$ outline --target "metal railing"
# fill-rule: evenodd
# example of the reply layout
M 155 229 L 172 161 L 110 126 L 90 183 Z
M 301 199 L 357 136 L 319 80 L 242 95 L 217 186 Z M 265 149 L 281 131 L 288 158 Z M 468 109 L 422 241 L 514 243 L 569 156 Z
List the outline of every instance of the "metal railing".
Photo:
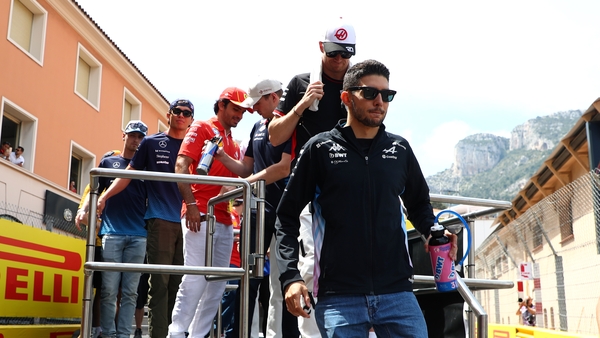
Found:
M 205 275 L 208 281 L 236 279 L 240 278 L 241 303 L 239 329 L 242 337 L 248 337 L 247 315 L 249 284 L 249 263 L 250 252 L 249 245 L 241 245 L 241 268 L 219 267 L 212 267 L 213 237 L 216 219 L 214 215 L 214 205 L 239 196 L 244 199 L 244 215 L 250 215 L 252 205 L 257 207 L 256 252 L 252 254 L 254 266 L 252 274 L 256 277 L 262 277 L 264 264 L 264 181 L 256 182 L 257 198 L 253 197 L 251 184 L 244 179 L 223 177 L 126 170 L 95 168 L 90 171 L 90 195 L 88 227 L 86 250 L 86 262 L 84 266 L 84 288 L 81 330 L 83 336 L 89 336 L 91 332 L 91 315 L 93 290 L 92 279 L 93 271 L 119 271 L 170 274 L 186 274 Z M 210 199 L 208 203 L 207 217 L 206 266 L 202 267 L 150 264 L 116 263 L 94 262 L 96 223 L 99 177 L 109 177 L 199 184 L 233 186 L 238 188 Z M 243 243 L 249 243 L 251 226 L 244 226 L 241 230 L 241 236 Z
M 239 329 L 242 337 L 248 337 L 248 293 L 250 273 L 249 267 L 253 266 L 252 273 L 254 277 L 262 277 L 264 264 L 264 181 L 257 182 L 257 198 L 253 197 L 251 184 L 243 179 L 196 175 L 94 168 L 90 172 L 91 189 L 86 252 L 86 262 L 84 266 L 84 291 L 82 321 L 82 332 L 89 336 L 91 328 L 92 275 L 93 271 L 121 271 L 172 274 L 194 274 L 205 275 L 209 281 L 221 280 L 240 279 L 241 304 Z M 206 266 L 200 267 L 148 264 L 94 262 L 94 250 L 96 231 L 96 208 L 98 196 L 98 177 L 110 177 L 214 185 L 235 186 L 239 188 L 210 199 L 208 205 L 206 260 Z M 212 237 L 215 228 L 214 205 L 239 196 L 244 199 L 244 215 L 250 215 L 252 206 L 257 208 L 256 253 L 249 254 L 249 245 L 241 245 L 241 268 L 212 267 Z M 475 279 L 474 255 L 469 255 L 467 269 L 469 278 L 458 277 L 458 291 L 473 311 L 468 318 L 470 336 L 474 337 L 476 320 L 478 325 L 477 337 L 487 337 L 487 314 L 469 288 L 513 288 L 513 281 L 483 280 Z M 432 201 L 490 207 L 489 209 L 466 215 L 472 235 L 470 246 L 474 246 L 474 233 L 473 218 L 497 212 L 511 207 L 511 202 L 431 194 Z M 241 242 L 250 243 L 250 226 L 243 226 L 241 232 Z M 415 276 L 415 281 L 433 285 L 434 281 L 432 276 Z M 455 218 L 439 222 L 450 224 L 456 221 Z M 414 290 L 417 292 L 426 290 Z
M 475 280 L 475 257 L 473 253 L 467 257 L 467 271 L 469 278 L 463 278 L 457 275 L 458 291 L 462 297 L 467 303 L 472 311 L 467 318 L 469 330 L 469 336 L 474 337 L 477 331 L 477 337 L 483 338 L 488 336 L 488 315 L 483 307 L 470 290 L 469 286 L 486 289 L 493 289 L 512 288 L 515 284 L 511 281 L 485 280 Z M 478 212 L 463 215 L 471 232 L 471 247 L 474 253 L 475 241 L 475 235 L 474 218 L 495 213 L 501 210 L 511 209 L 512 205 L 510 202 L 466 197 L 431 194 L 430 197 L 431 201 L 455 204 L 463 204 L 477 206 L 489 207 L 488 209 L 477 211 Z M 415 281 L 426 283 L 433 285 L 435 283 L 432 276 L 415 276 Z M 461 221 L 454 217 L 440 222 L 440 224 L 445 225 L 453 224 Z M 475 330 L 475 322 L 477 322 L 477 330 Z

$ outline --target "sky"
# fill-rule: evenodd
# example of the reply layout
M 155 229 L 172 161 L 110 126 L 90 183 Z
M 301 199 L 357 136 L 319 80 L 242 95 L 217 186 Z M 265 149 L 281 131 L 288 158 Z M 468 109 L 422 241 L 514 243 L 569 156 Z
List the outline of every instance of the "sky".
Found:
M 488 133 L 508 137 L 513 128 L 531 119 L 561 111 L 580 109 L 584 111 L 600 96 L 600 4 L 598 0 L 458 1 L 338 1 L 318 0 L 291 1 L 101 0 L 76 0 L 81 6 L 169 101 L 184 97 L 195 103 L 195 119 L 207 119 L 214 115 L 212 108 L 224 88 L 231 86 L 246 88 L 262 78 L 274 78 L 286 85 L 295 74 L 310 72 L 320 61 L 319 43 L 328 27 L 342 19 L 355 27 L 357 42 L 354 63 L 369 59 L 381 60 L 390 70 L 390 88 L 398 92 L 388 111 L 385 123 L 387 131 L 406 137 L 412 147 L 426 177 L 452 167 L 455 143 L 467 136 L 477 133 Z M 252 126 L 260 116 L 246 113 L 233 134 L 236 139 L 248 139 Z

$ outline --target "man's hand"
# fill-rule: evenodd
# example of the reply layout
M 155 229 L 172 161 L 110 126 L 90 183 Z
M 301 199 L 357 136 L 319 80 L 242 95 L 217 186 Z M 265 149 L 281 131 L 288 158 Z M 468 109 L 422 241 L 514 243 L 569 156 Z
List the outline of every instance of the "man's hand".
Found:
M 224 151 L 223 147 L 218 147 L 214 155 L 215 160 L 216 159 L 220 159 L 224 157 L 225 156 L 227 156 L 225 152 Z M 204 152 L 204 147 L 203 150 Z
M 88 214 L 85 210 L 81 209 L 80 208 L 77 212 L 75 219 L 75 225 L 77 228 L 77 229 L 81 231 L 82 230 L 80 226 L 80 224 L 85 224 L 83 225 L 87 224 L 85 223 L 88 216 Z
M 311 318 L 307 311 L 310 309 L 311 305 L 310 299 L 307 287 L 303 281 L 297 281 L 287 286 L 285 292 L 285 300 L 288 311 L 293 315 L 297 317 L 300 316 L 306 318 Z M 305 306 L 302 306 L 301 297 L 304 301 Z
M 457 235 L 446 232 L 445 234 L 450 240 L 451 244 L 451 248 L 449 254 L 449 256 L 452 261 L 456 261 L 458 247 L 457 246 L 457 242 L 458 238 Z M 432 236 L 430 234 L 425 243 L 425 250 L 428 254 L 429 252 L 429 244 L 428 246 L 429 241 Z
M 191 206 L 187 206 L 186 215 L 185 214 L 186 222 L 186 226 L 189 230 L 193 232 L 197 232 L 200 231 L 202 222 L 200 213 L 196 205 L 189 205 Z
M 100 217 L 104 208 L 105 208 L 106 199 L 104 194 L 100 196 L 97 203 L 97 216 Z
M 311 105 L 315 100 L 319 100 L 323 97 L 324 93 L 324 88 L 323 90 L 324 85 L 322 82 L 318 81 L 308 85 L 307 89 L 303 97 L 297 106 L 302 107 L 307 107 L 303 109 L 305 109 Z M 298 114 L 302 114 L 302 111 L 299 111 Z

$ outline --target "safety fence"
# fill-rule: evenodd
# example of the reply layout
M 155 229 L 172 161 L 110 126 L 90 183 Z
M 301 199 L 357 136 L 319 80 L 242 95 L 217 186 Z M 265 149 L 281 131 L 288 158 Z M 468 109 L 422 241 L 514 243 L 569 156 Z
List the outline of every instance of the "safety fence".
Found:
M 483 278 L 514 281 L 518 288 L 477 291 L 476 296 L 489 313 L 489 323 L 506 324 L 519 324 L 519 317 L 516 313 L 519 308 L 518 298 L 532 297 L 536 306 L 536 326 L 548 329 L 580 334 L 598 335 L 596 308 L 600 294 L 599 282 L 600 270 L 600 228 L 598 219 L 600 214 L 600 176 L 591 172 L 536 202 L 523 214 L 506 226 L 498 229 L 481 244 L 476 251 L 475 265 L 477 278 Z
M 0 219 L 4 219 L 41 229 L 42 229 L 69 236 L 70 237 L 85 239 L 86 233 L 86 229 L 84 225 L 81 230 L 76 227 L 74 222 L 76 210 L 65 209 L 62 219 L 49 215 L 44 215 L 40 213 L 2 201 L 0 201 Z

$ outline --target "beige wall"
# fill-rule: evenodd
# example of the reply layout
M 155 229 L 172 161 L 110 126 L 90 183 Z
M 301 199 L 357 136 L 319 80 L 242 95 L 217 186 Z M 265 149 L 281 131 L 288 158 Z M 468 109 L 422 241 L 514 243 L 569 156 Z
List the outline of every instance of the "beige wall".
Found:
M 80 10 L 73 2 L 66 0 L 38 0 L 38 4 L 48 11 L 43 62 L 37 62 L 7 39 L 12 0 L 0 1 L 0 98 L 18 106 L 37 119 L 37 129 L 34 146 L 24 151 L 29 158 L 26 166 L 35 176 L 68 190 L 71 153 L 71 144 L 75 143 L 94 155 L 96 166 L 102 154 L 111 149 L 122 149 L 122 133 L 121 129 L 124 93 L 125 88 L 141 102 L 141 118 L 149 127 L 149 133 L 156 133 L 160 121 L 166 124 L 167 101 L 131 65 Z M 80 44 L 102 64 L 101 87 L 98 110 L 75 93 L 75 83 L 78 51 Z M 12 191 L 13 183 L 3 179 L 8 176 L 3 173 L 0 183 L 9 189 L 5 195 L 17 193 L 18 189 Z M 9 166 L 0 166 L 2 171 L 19 169 Z

